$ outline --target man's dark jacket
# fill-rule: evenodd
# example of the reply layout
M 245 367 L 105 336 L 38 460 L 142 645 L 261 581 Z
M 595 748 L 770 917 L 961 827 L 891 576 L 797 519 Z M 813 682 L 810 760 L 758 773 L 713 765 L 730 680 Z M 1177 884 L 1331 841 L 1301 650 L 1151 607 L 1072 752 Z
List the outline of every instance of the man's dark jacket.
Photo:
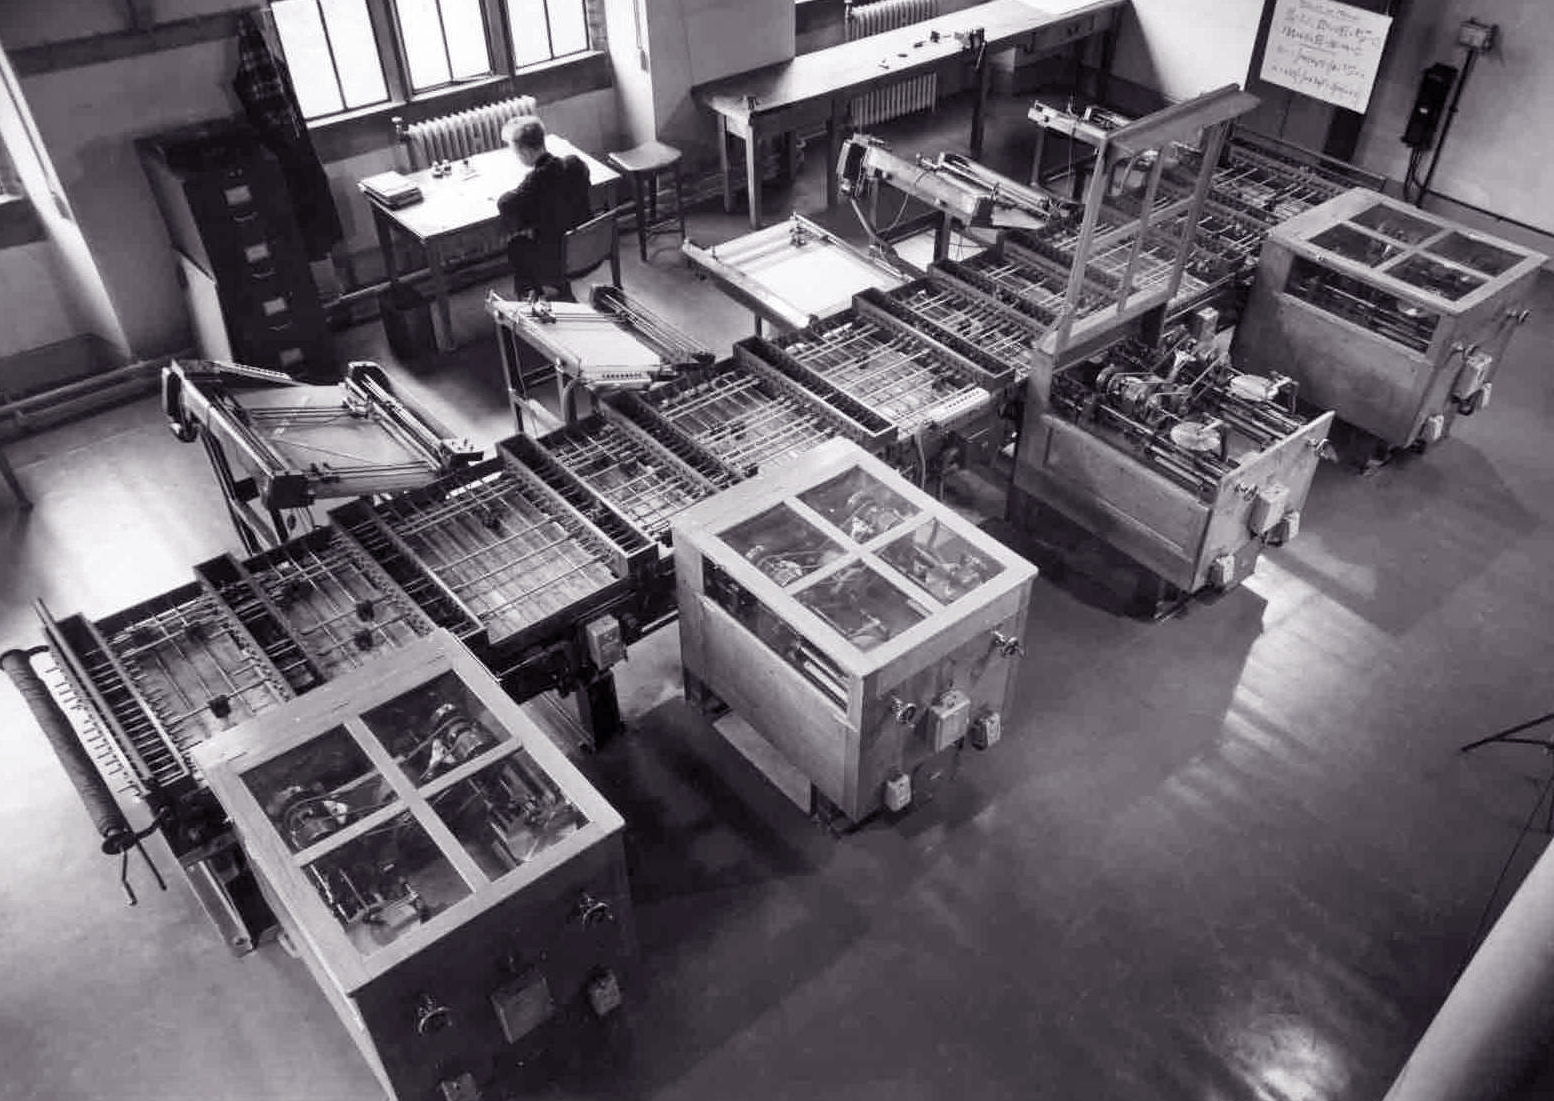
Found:
M 587 220 L 590 211 L 588 169 L 576 155 L 557 157 L 547 151 L 540 156 L 525 179 L 517 187 L 499 197 L 498 207 L 504 226 L 515 235 L 509 243 L 508 253 L 518 285 L 559 285 L 565 281 L 564 234 Z M 519 235 L 524 231 L 532 231 L 533 236 Z

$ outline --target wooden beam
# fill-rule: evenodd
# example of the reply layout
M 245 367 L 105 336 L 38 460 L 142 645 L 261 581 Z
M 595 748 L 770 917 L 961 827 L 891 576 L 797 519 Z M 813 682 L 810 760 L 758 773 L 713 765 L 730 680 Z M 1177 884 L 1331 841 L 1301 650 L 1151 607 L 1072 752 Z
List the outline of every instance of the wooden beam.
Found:
M 17 74 L 24 77 L 78 68 L 232 37 L 236 35 L 238 15 L 252 7 L 246 7 L 152 25 L 143 29 L 97 34 L 10 51 L 10 59 Z M 143 5 L 134 0 L 129 0 L 131 19 L 145 14 Z

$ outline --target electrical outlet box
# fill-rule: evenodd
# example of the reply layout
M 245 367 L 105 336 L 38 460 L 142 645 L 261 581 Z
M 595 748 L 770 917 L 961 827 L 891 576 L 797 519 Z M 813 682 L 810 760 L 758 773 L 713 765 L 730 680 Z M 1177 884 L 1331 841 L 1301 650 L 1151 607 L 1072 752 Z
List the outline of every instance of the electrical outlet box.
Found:
M 532 968 L 491 994 L 491 1002 L 507 1042 L 512 1043 L 528 1034 L 553 1015 L 555 1008 L 545 976 Z
M 598 670 L 603 671 L 624 660 L 626 655 L 619 622 L 613 615 L 603 615 L 584 625 L 584 636 L 589 659 Z
M 941 695 L 929 708 L 928 734 L 935 753 L 942 751 L 965 737 L 970 723 L 971 700 L 965 693 L 955 689 L 950 689 Z
M 1480 52 L 1488 52 L 1492 50 L 1497 36 L 1498 26 L 1494 24 L 1485 24 L 1473 19 L 1467 19 L 1459 27 L 1458 43 L 1468 49 Z

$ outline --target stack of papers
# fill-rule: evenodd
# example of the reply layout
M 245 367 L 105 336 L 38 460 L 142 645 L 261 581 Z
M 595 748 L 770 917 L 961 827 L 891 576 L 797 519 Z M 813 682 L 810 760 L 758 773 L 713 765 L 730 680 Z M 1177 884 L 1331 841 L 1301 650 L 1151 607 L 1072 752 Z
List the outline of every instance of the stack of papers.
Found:
M 415 183 L 396 171 L 388 171 L 364 178 L 359 183 L 360 189 L 370 197 L 374 198 L 394 210 L 421 201 L 422 193 Z

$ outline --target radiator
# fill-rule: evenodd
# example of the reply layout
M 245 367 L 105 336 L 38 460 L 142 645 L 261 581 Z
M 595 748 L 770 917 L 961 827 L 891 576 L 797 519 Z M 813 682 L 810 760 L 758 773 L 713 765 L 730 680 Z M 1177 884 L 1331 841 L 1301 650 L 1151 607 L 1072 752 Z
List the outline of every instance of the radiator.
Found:
M 424 168 L 437 161 L 446 160 L 456 161 L 468 156 L 501 147 L 501 128 L 512 117 L 536 114 L 536 102 L 533 96 L 519 96 L 448 115 L 426 120 L 406 126 L 403 132 L 403 138 L 410 156 L 412 169 Z
M 851 105 L 851 120 L 854 128 L 860 128 L 934 106 L 937 94 L 937 74 L 927 74 L 908 79 L 854 98 Z M 933 18 L 938 14 L 937 0 L 876 0 L 865 4 L 848 3 L 845 22 L 846 40 L 851 41 Z

